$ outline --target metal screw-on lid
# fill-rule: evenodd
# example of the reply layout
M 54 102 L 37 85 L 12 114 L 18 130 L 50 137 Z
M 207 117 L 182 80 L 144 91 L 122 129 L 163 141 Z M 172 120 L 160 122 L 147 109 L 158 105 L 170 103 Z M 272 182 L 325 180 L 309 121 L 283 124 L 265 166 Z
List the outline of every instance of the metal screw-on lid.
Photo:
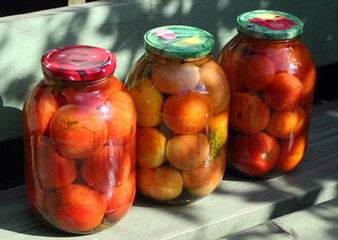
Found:
M 298 18 L 290 14 L 284 12 L 268 10 L 257 10 L 253 11 L 247 12 L 238 16 L 237 21 L 237 27 L 238 31 L 250 36 L 258 38 L 273 40 L 291 39 L 298 36 L 302 34 L 304 25 L 302 21 Z
M 82 45 L 72 45 L 70 46 L 66 46 L 50 50 L 41 59 L 43 73 L 51 77 L 73 81 L 86 81 L 93 80 L 105 77 L 113 73 L 116 67 L 116 57 L 109 51 L 101 48 Z
M 164 26 L 152 29 L 147 32 L 144 37 L 144 45 L 146 50 L 154 55 L 158 55 L 171 58 L 190 58 L 203 56 L 208 54 L 212 52 L 215 42 L 213 36 L 209 33 L 201 29 L 187 26 L 177 25 L 170 26 Z

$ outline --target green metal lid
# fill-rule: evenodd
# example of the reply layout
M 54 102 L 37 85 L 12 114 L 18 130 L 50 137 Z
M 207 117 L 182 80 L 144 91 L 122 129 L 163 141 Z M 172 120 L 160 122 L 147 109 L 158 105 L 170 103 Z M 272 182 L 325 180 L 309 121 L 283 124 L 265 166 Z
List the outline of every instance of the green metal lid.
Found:
M 213 49 L 215 42 L 213 36 L 209 33 L 201 29 L 187 26 L 177 25 L 172 25 L 170 26 L 164 26 L 152 29 L 147 32 L 144 37 L 144 46 L 147 51 L 153 54 L 171 58 L 188 58 L 199 57 L 211 53 Z
M 238 31 L 245 34 L 253 37 L 274 40 L 290 39 L 298 36 L 302 34 L 304 25 L 302 21 L 298 18 L 290 14 L 284 12 L 268 10 L 257 10 L 253 11 L 247 12 L 238 16 L 237 21 L 237 27 Z

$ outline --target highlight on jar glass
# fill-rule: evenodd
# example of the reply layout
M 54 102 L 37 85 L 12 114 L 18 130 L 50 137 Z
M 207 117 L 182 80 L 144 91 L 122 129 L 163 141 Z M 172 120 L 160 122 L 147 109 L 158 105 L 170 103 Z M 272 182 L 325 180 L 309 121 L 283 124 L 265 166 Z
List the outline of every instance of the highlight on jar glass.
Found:
M 220 53 L 218 60 L 229 80 L 231 99 L 229 118 L 228 160 L 230 169 L 242 176 L 248 176 L 258 178 L 268 178 L 281 175 L 295 168 L 301 161 L 306 151 L 316 77 L 316 70 L 310 54 L 304 44 L 299 40 L 303 30 L 303 22 L 295 16 L 283 12 L 264 10 L 256 10 L 240 14 L 237 19 L 238 34 L 226 44 Z
M 134 200 L 136 189 L 135 179 L 136 119 L 136 111 L 133 101 L 126 88 L 114 75 L 116 64 L 115 56 L 110 52 L 102 48 L 80 45 L 73 45 L 50 50 L 43 56 L 41 60 L 44 77 L 27 95 L 23 109 L 26 196 L 30 207 L 40 220 L 51 227 L 68 232 L 78 234 L 84 234 L 95 233 L 113 225 L 126 215 Z
M 218 63 L 211 55 L 214 44 L 214 39 L 212 35 L 204 30 L 188 26 L 173 25 L 155 28 L 148 31 L 144 36 L 145 52 L 129 71 L 126 83 L 128 89 L 135 103 L 137 115 L 137 128 L 136 147 L 137 191 L 142 195 L 152 200 L 173 205 L 182 205 L 191 203 L 213 192 L 222 180 L 225 169 L 226 146 L 228 131 L 228 119 L 230 99 L 230 90 L 226 75 Z

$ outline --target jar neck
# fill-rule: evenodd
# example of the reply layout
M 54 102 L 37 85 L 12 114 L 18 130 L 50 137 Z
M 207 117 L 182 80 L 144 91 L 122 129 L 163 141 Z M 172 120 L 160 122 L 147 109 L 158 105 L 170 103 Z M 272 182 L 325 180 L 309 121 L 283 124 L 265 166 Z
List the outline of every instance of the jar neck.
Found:
M 56 78 L 51 77 L 46 74 L 44 74 L 44 82 L 48 85 L 56 85 L 61 86 L 59 85 L 76 86 L 82 85 L 89 86 L 99 84 L 101 84 L 105 82 L 108 82 L 113 75 L 113 74 L 108 75 L 108 76 L 103 78 L 90 80 L 84 81 L 74 81 Z
M 300 41 L 300 36 L 298 36 L 294 38 L 289 39 L 273 40 L 261 38 L 256 38 L 245 34 L 240 32 L 238 32 L 238 35 L 241 40 L 244 41 L 255 43 L 256 42 L 264 42 L 270 44 L 286 44 L 291 43 L 289 44 Z
M 203 62 L 212 57 L 211 53 L 210 53 L 206 55 L 201 56 L 192 58 L 170 58 L 153 54 L 149 52 L 146 52 L 146 55 L 153 59 L 155 63 L 156 62 L 162 61 L 165 62 L 182 63 L 180 64 L 189 63 L 194 63 L 203 61 Z

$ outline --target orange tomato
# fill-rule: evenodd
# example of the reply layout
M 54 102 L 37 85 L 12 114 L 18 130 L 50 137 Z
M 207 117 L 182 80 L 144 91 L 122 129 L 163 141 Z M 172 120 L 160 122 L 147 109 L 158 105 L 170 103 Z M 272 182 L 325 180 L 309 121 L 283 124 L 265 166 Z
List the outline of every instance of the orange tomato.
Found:
M 196 169 L 182 171 L 182 176 L 184 185 L 190 193 L 191 192 L 194 196 L 202 197 L 207 195 L 214 191 L 221 181 L 225 170 L 226 154 L 223 148 L 219 155 L 214 160 L 210 162 L 207 161 Z
M 105 145 L 87 159 L 84 160 L 81 169 L 81 173 L 83 178 L 89 186 L 101 191 L 107 191 L 113 187 L 125 181 L 129 175 L 131 164 L 129 154 L 123 147 L 115 145 Z
M 229 146 L 229 157 L 232 165 L 243 173 L 252 176 L 262 176 L 268 172 L 276 165 L 278 157 L 280 150 L 279 144 L 275 138 L 263 132 L 260 132 L 256 134 L 247 134 L 239 133 L 233 136 Z
M 306 116 L 305 111 L 302 107 L 298 106 L 297 105 L 294 109 L 285 111 L 273 111 L 271 112 L 270 121 L 268 125 L 266 130 L 270 133 L 276 137 L 284 139 L 292 138 L 299 135 L 303 130 L 305 125 L 306 120 Z
M 132 99 L 127 92 L 116 92 L 108 97 L 107 101 L 102 105 L 98 108 L 102 113 L 107 123 L 108 129 L 108 138 L 118 142 L 122 138 L 132 133 L 133 128 L 136 123 L 136 113 L 134 104 Z
M 225 110 L 229 106 L 230 98 L 230 90 L 228 81 L 226 76 L 224 72 L 220 66 L 216 61 L 212 60 L 200 67 L 200 75 L 202 83 L 204 84 L 212 103 L 214 113 L 216 114 Z
M 161 122 L 161 114 L 163 102 L 163 94 L 158 90 L 153 82 L 150 78 L 142 78 L 136 80 L 135 85 L 131 88 L 129 92 L 134 101 L 137 114 L 137 125 L 144 127 L 153 127 L 157 125 Z
M 246 87 L 252 90 L 260 91 L 265 89 L 267 87 L 272 83 L 274 79 L 275 69 L 273 62 L 267 57 L 263 55 L 259 54 L 253 54 L 255 55 L 250 55 L 244 58 L 243 62 L 239 65 L 238 74 L 239 81 L 242 81 Z
M 57 98 L 56 93 L 54 94 L 52 93 L 55 89 L 51 87 L 42 86 L 32 93 L 28 102 L 27 100 L 23 109 L 23 118 L 24 128 L 28 130 L 32 133 L 39 135 L 44 134 L 48 134 L 49 129 L 49 125 L 52 117 L 57 110 L 61 106 Z
M 107 204 L 103 195 L 89 187 L 85 185 L 75 184 L 71 184 L 64 187 L 56 189 L 56 190 L 49 194 L 46 200 L 46 206 L 49 216 L 56 227 L 69 232 L 79 233 L 88 231 L 99 225 L 103 219 Z
M 183 93 L 187 91 L 195 89 L 200 80 L 199 68 L 193 64 L 189 63 L 184 63 L 184 64 L 172 62 L 156 62 L 153 66 L 151 73 L 151 78 L 159 90 L 164 93 L 170 94 L 174 94 Z
M 229 114 L 229 109 L 226 109 L 226 110 L 213 116 L 213 120 L 209 125 L 210 131 L 212 132 L 216 132 L 220 134 L 222 138 L 222 145 L 224 145 L 226 143 L 228 135 Z
M 283 72 L 275 75 L 275 78 L 273 83 L 263 91 L 263 98 L 267 105 L 276 110 L 289 110 L 293 108 L 298 102 L 301 95 L 302 90 L 303 86 L 302 82 L 295 76 L 287 72 Z
M 239 43 L 239 38 L 236 36 L 226 44 L 222 50 L 220 55 L 218 59 L 218 61 L 220 65 L 224 71 L 227 77 L 229 83 L 230 91 L 231 93 L 238 92 L 246 89 L 245 88 L 245 87 L 241 81 L 239 81 L 238 76 L 238 71 L 241 60 L 243 56 L 243 52 L 246 46 L 245 44 L 241 43 Z M 234 44 L 230 51 L 225 50 L 227 49 Z
M 106 142 L 108 134 L 108 128 L 105 120 L 103 117 L 101 112 L 94 108 L 81 105 L 77 105 L 67 104 L 58 109 L 58 110 L 51 119 L 50 128 L 50 135 L 54 144 L 57 146 L 58 150 L 63 156 L 71 158 L 83 158 L 91 155 Z
M 165 160 L 166 138 L 163 133 L 156 129 L 152 128 L 148 128 L 138 127 L 136 133 L 137 137 L 136 138 L 136 146 L 137 164 L 143 167 L 153 168 L 161 165 Z
M 107 80 L 109 81 L 109 83 L 107 95 L 108 97 L 118 92 L 128 92 L 127 88 L 126 88 L 123 84 L 116 76 L 112 75 L 110 75 Z
M 212 118 L 213 113 L 212 106 L 210 99 L 208 96 L 199 92 L 190 92 L 180 95 L 172 95 L 168 97 L 164 103 L 163 108 L 163 120 L 166 125 L 172 130 L 179 133 L 184 134 L 192 134 L 198 132 L 207 126 L 208 123 Z
M 43 141 L 38 143 L 36 159 L 33 159 L 33 167 L 32 171 L 35 180 L 41 188 L 53 189 L 65 186 L 73 182 L 77 175 L 76 166 L 74 160 L 60 156 L 53 148 L 49 143 Z
M 179 196 L 182 191 L 183 187 L 183 181 L 180 173 L 176 170 L 168 166 L 163 166 L 156 168 L 147 168 L 141 167 L 137 168 L 136 178 L 137 190 L 145 196 L 153 199 L 160 200 L 164 201 L 173 199 Z
M 281 149 L 280 153 L 276 167 L 276 169 L 284 173 L 289 171 L 295 168 L 299 163 L 302 159 L 305 153 L 307 142 L 307 138 L 305 134 L 303 134 L 291 139 L 283 140 L 281 143 Z
M 117 221 L 121 219 L 126 215 L 132 204 L 133 203 L 136 191 L 135 180 L 135 171 L 131 172 L 128 178 L 125 182 L 118 186 L 114 187 L 113 192 L 110 198 L 108 198 L 107 203 L 107 207 L 106 214 L 108 218 L 114 221 Z
M 239 92 L 237 93 L 233 93 L 230 104 L 229 123 L 229 127 L 233 130 L 250 134 L 255 134 L 262 130 L 266 128 L 269 122 L 270 115 L 270 111 L 266 104 L 265 104 L 263 100 L 256 95 L 248 92 Z
M 301 105 L 304 107 L 308 107 L 306 106 L 312 105 L 312 103 L 316 79 L 316 70 L 315 66 L 312 66 L 308 72 L 304 73 L 304 75 L 300 80 L 302 81 L 303 87 L 299 101 L 300 105 Z
M 172 137 L 168 142 L 166 148 L 166 156 L 169 162 L 175 167 L 182 170 L 188 170 L 193 169 L 201 165 L 205 160 L 210 152 L 210 148 L 208 140 L 205 135 L 200 133 L 185 135 L 180 135 Z

